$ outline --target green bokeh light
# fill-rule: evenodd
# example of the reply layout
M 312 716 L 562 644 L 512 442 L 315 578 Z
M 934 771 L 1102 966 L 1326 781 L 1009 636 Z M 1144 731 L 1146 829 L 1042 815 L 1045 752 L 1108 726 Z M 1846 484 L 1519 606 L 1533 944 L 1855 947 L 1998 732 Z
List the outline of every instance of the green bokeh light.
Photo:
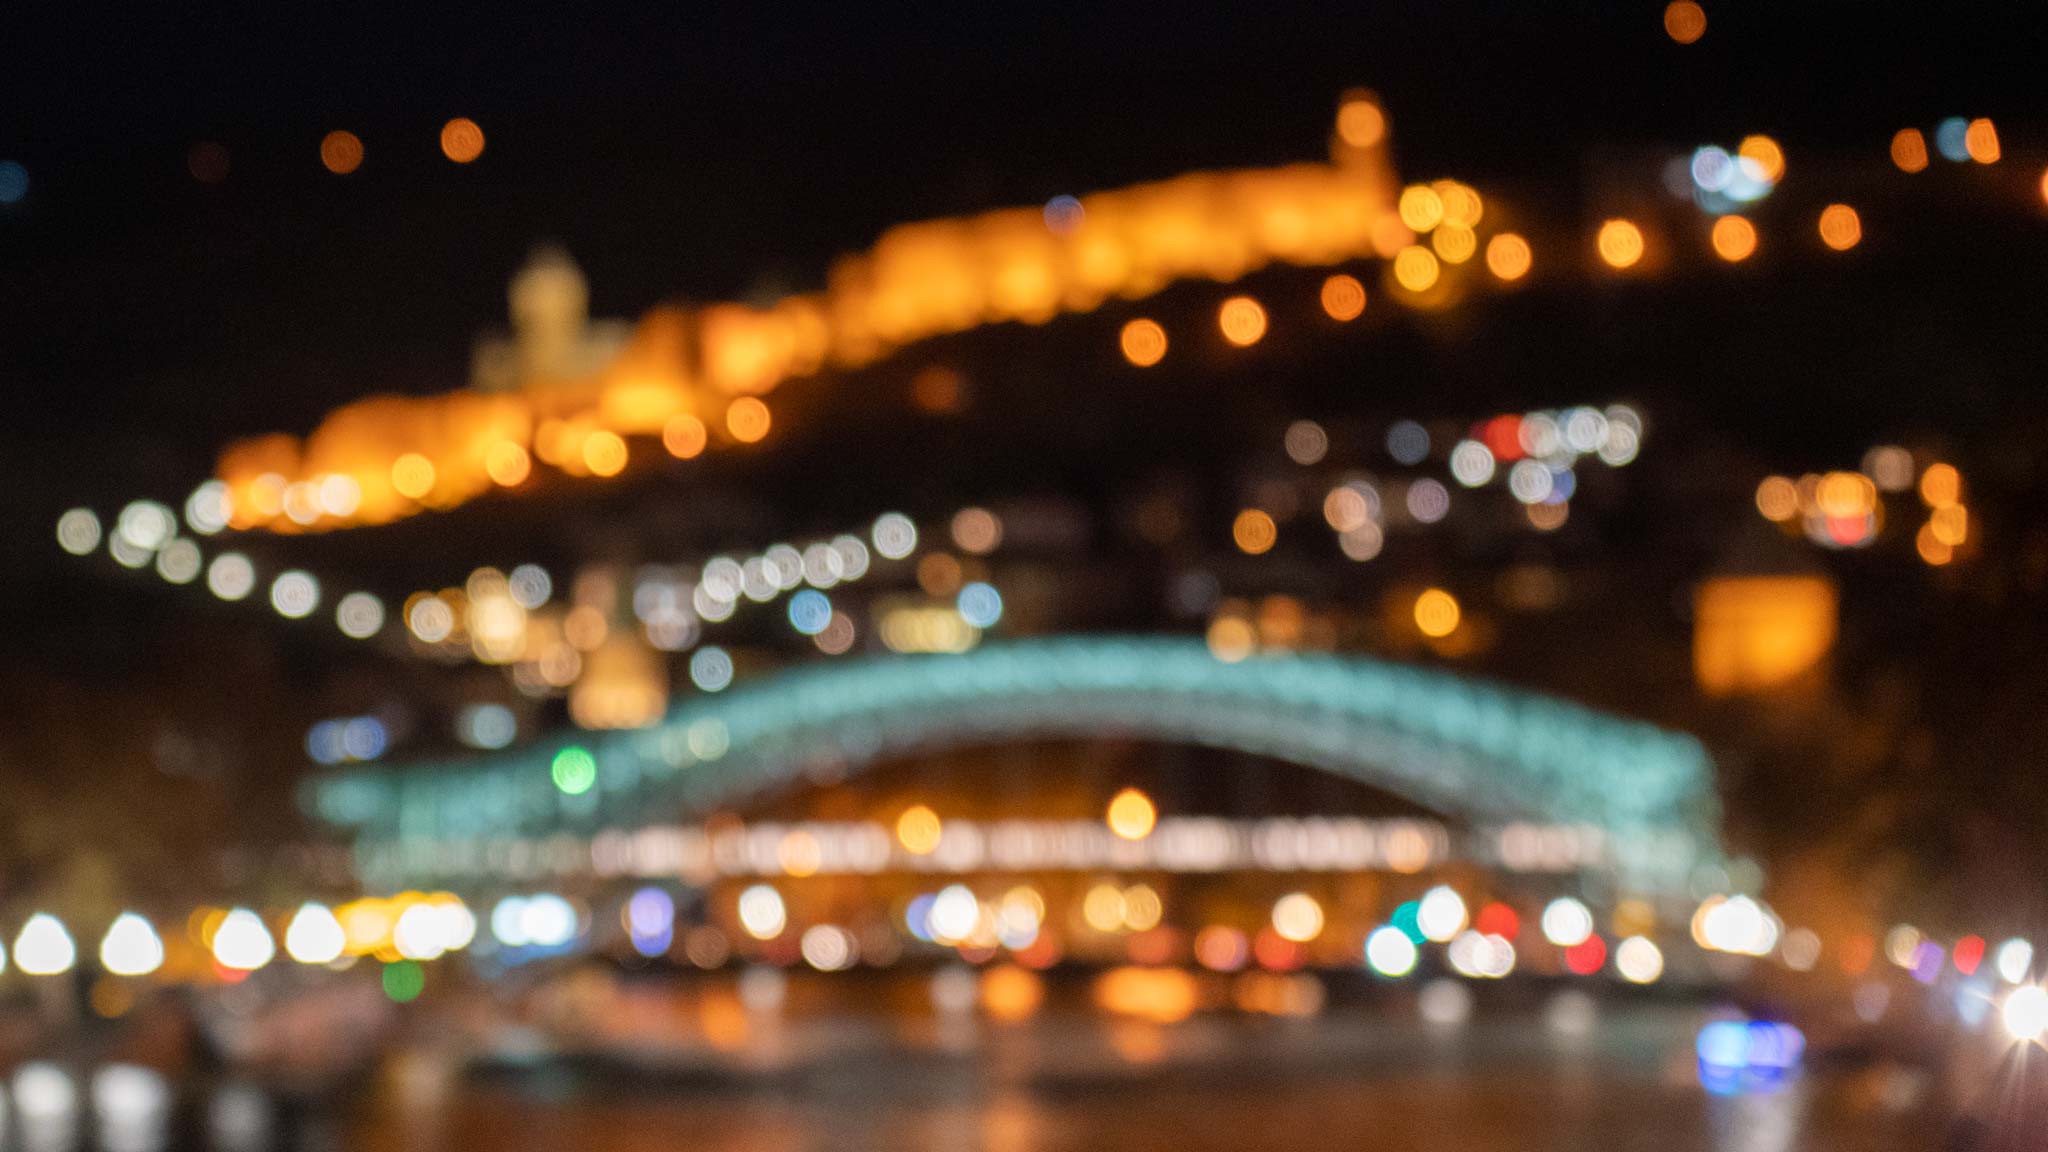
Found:
M 381 976 L 383 990 L 387 997 L 397 1003 L 409 1003 L 418 998 L 424 990 L 425 980 L 424 970 L 418 963 L 411 961 L 400 961 L 384 966 Z
M 590 790 L 596 779 L 596 763 L 590 752 L 579 746 L 570 746 L 562 749 L 553 758 L 550 775 L 557 789 L 568 795 L 580 795 Z

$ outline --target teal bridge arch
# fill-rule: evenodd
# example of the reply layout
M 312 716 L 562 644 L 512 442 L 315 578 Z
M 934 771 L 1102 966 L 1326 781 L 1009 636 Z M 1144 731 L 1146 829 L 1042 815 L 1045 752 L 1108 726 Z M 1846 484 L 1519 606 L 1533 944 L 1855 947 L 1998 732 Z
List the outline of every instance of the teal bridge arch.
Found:
M 1639 890 L 1676 891 L 1696 865 L 1720 859 L 1719 812 L 1711 761 L 1692 736 L 1467 676 L 1358 656 L 1303 652 L 1220 661 L 1197 638 L 1074 636 L 991 643 L 958 655 L 892 655 L 812 663 L 676 703 L 652 728 L 546 741 L 465 760 L 338 772 L 311 782 L 303 798 L 311 816 L 354 833 L 359 849 L 424 841 L 470 841 L 648 827 L 710 812 L 787 784 L 824 764 L 848 773 L 903 754 L 1024 739 L 1126 737 L 1242 751 L 1339 774 L 1482 827 L 1521 821 L 1590 826 L 1606 836 L 1620 878 Z M 555 756 L 573 744 L 590 752 L 596 771 L 588 789 L 568 795 L 551 778 Z

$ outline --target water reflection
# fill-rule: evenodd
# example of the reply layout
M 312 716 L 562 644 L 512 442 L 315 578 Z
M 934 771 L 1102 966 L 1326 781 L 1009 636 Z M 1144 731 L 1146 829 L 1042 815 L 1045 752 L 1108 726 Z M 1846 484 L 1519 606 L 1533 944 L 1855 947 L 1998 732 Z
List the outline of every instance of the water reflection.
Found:
M 1573 992 L 1508 1009 L 1457 984 L 1426 984 L 1389 1012 L 1338 1003 L 1316 1018 L 1099 1019 L 1055 1012 L 998 1024 L 943 1010 L 963 995 L 954 975 L 925 990 L 939 1009 L 922 1028 L 883 1016 L 802 1020 L 771 1011 L 766 981 L 736 1011 L 755 1015 L 737 1049 L 660 1071 L 587 1056 L 531 1059 L 486 1074 L 432 1043 L 403 1050 L 352 1088 L 276 1090 L 242 1079 L 176 1081 L 129 1063 L 80 1068 L 39 1061 L 17 1067 L 0 1093 L 0 1152 L 468 1152 L 647 1152 L 839 1148 L 921 1152 L 1091 1152 L 1102 1148 L 1275 1149 L 1395 1146 L 1420 1152 L 1654 1147 L 1675 1152 L 1789 1152 L 1793 1149 L 1939 1148 L 1931 1102 L 1877 1083 L 1868 1072 L 1810 1069 L 1726 1094 L 1697 1074 L 1703 1054 L 1771 1063 L 1784 1057 L 1783 1036 L 1764 1037 L 1748 1020 L 1704 1032 L 1691 1012 L 1621 1007 Z

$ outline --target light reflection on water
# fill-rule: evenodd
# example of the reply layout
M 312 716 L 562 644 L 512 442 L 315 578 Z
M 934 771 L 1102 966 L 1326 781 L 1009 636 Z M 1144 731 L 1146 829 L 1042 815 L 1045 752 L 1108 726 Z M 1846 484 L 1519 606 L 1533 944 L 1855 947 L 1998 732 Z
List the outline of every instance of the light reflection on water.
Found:
M 1586 1006 L 1571 1003 L 1569 1029 L 1558 1029 L 1559 1008 L 1512 1021 L 1480 1017 L 1454 1028 L 1349 1015 L 1279 1022 L 1196 1019 L 1182 1025 L 1143 1024 L 1140 1044 L 1127 1026 L 1043 1019 L 1019 1028 L 982 1027 L 970 1053 L 885 1027 L 815 1035 L 794 1024 L 782 1042 L 799 1060 L 781 1071 L 634 1077 L 547 1063 L 500 1075 L 463 1076 L 450 1060 L 425 1050 L 398 1054 L 353 1094 L 325 1100 L 273 1096 L 244 1081 L 175 1085 L 149 1069 L 111 1063 L 86 1072 L 47 1062 L 16 1067 L 0 1096 L 0 1151 L 9 1152 L 418 1152 L 441 1150 L 624 1152 L 873 1148 L 892 1151 L 1074 1152 L 1134 1148 L 1272 1150 L 1390 1147 L 1432 1152 L 1654 1149 L 1658 1152 L 1790 1152 L 1794 1149 L 1939 1148 L 1938 1126 L 1922 1109 L 1875 1106 L 1854 1075 L 1809 1071 L 1766 1092 L 1713 1096 L 1690 1074 L 1695 1020 L 1630 1017 L 1604 1011 L 1586 1031 Z M 839 1053 L 804 1065 L 805 1052 Z

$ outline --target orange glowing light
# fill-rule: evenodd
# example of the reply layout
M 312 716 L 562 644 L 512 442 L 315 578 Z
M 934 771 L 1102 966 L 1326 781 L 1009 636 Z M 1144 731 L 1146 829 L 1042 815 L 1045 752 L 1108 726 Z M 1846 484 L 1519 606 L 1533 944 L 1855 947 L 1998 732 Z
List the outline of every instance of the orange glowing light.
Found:
M 1449 593 L 1441 589 L 1431 588 L 1418 595 L 1413 608 L 1413 618 L 1419 630 L 1426 636 L 1433 638 L 1447 637 L 1457 629 L 1462 613 L 1458 601 Z
M 1965 543 L 1968 533 L 1968 511 L 1962 504 L 1951 504 L 1933 510 L 1928 523 L 1934 537 L 1942 543 L 1951 547 L 1958 547 Z
M 1701 5 L 1693 0 L 1674 0 L 1666 8 L 1664 14 L 1664 27 L 1671 39 L 1680 44 L 1691 44 L 1702 38 L 1707 26 L 1707 17 Z
M 1156 807 L 1143 791 L 1133 788 L 1125 788 L 1114 796 L 1106 811 L 1106 822 L 1112 832 L 1121 839 L 1134 841 L 1143 839 L 1151 833 L 1156 823 Z
M 1151 319 L 1140 318 L 1131 320 L 1123 326 L 1119 339 L 1120 349 L 1127 360 L 1136 367 L 1150 367 L 1160 362 L 1167 350 L 1167 337 L 1163 328 Z
M 702 421 L 695 416 L 686 413 L 673 416 L 663 427 L 662 438 L 665 449 L 673 456 L 679 459 L 692 459 L 703 451 L 708 441 L 708 430 Z
M 391 469 L 392 486 L 401 495 L 414 500 L 422 499 L 433 489 L 436 479 L 436 470 L 432 462 L 419 453 L 406 453 L 393 462 Z
M 1890 156 L 1893 163 L 1902 171 L 1908 173 L 1917 173 L 1924 170 L 1929 164 L 1929 156 L 1923 134 L 1917 128 L 1902 128 L 1893 136 L 1890 146 Z
M 897 840 L 904 850 L 915 855 L 927 855 L 936 850 L 941 840 L 943 829 L 942 821 L 935 811 L 921 804 L 907 809 L 899 816 L 895 826 Z
M 1954 545 L 1943 541 L 1936 532 L 1934 526 L 1932 522 L 1921 526 L 1916 536 L 1916 551 L 1924 562 L 1933 567 L 1945 566 L 1954 559 Z
M 1393 263 L 1393 270 L 1396 281 L 1404 288 L 1412 292 L 1424 292 L 1436 284 L 1440 273 L 1440 267 L 1436 255 L 1428 249 L 1420 246 L 1408 246 L 1397 253 Z
M 1755 501 L 1760 513 L 1773 522 L 1783 522 L 1792 519 L 1798 512 L 1798 499 L 1796 485 L 1788 478 L 1781 476 L 1770 476 L 1760 483 L 1756 492 Z
M 1517 281 L 1529 272 L 1532 262 L 1531 247 L 1525 239 L 1514 233 L 1503 232 L 1496 235 L 1489 240 L 1486 250 L 1486 262 L 1490 271 L 1503 282 Z
M 1032 971 L 1012 964 L 1001 964 L 990 968 L 981 975 L 980 994 L 982 1003 L 991 1018 L 1004 1023 L 1014 1023 L 1028 1019 L 1038 1011 L 1045 997 L 1043 980 Z
M 1930 465 L 1922 474 L 1919 489 L 1923 501 L 1931 508 L 1942 508 L 1958 504 L 1961 498 L 1961 475 L 1953 465 L 1938 462 Z
M 1856 246 L 1862 238 L 1860 218 L 1855 209 L 1845 204 L 1829 204 L 1821 213 L 1818 224 L 1819 233 L 1824 243 L 1830 248 L 1837 251 L 1845 251 Z
M 504 487 L 511 487 L 520 484 L 530 475 L 531 461 L 527 450 L 519 444 L 508 440 L 496 443 L 486 452 L 485 469 L 493 482 Z
M 1982 164 L 1990 164 L 1999 160 L 2002 154 L 1999 139 L 1993 122 L 1987 118 L 1977 118 L 1968 124 L 1965 136 L 1965 147 L 1971 159 Z
M 1439 180 L 1430 185 L 1438 196 L 1442 206 L 1441 224 L 1470 230 L 1476 228 L 1483 216 L 1484 208 L 1483 200 L 1473 188 L 1453 180 Z
M 1470 259 L 1477 251 L 1477 235 L 1468 228 L 1446 222 L 1432 234 L 1432 245 L 1443 262 L 1451 264 L 1461 264 Z
M 1258 342 L 1267 330 L 1267 315 L 1262 306 L 1250 296 L 1236 296 L 1225 301 L 1219 311 L 1219 325 L 1226 339 L 1235 346 L 1247 347 Z
M 1775 183 L 1782 178 L 1786 166 L 1785 157 L 1781 146 L 1770 136 L 1754 134 L 1744 138 L 1738 145 L 1738 155 L 1753 162 L 1767 182 Z
M 1347 145 L 1354 148 L 1370 148 L 1380 143 L 1386 133 L 1386 119 L 1383 111 L 1374 100 L 1361 97 L 1352 97 L 1345 100 L 1339 108 L 1337 119 L 1338 137 Z
M 1641 260 L 1645 250 L 1645 242 L 1641 230 L 1629 220 L 1616 218 L 1603 223 L 1596 237 L 1596 248 L 1603 261 L 1617 269 L 1626 269 Z
M 1424 185 L 1414 185 L 1407 188 L 1401 193 L 1397 206 L 1398 215 L 1403 223 L 1416 232 L 1425 233 L 1437 226 L 1444 218 L 1444 207 L 1442 199 L 1435 189 Z
M 1757 243 L 1757 235 L 1754 227 L 1745 217 L 1730 215 L 1717 218 L 1711 232 L 1712 246 L 1719 257 L 1728 262 L 1740 262 L 1754 253 Z
M 1831 649 L 1837 634 L 1837 595 L 1833 583 L 1818 576 L 1731 576 L 1710 578 L 1697 588 L 1694 609 L 1694 660 L 1696 681 L 1707 694 L 1721 696 L 1765 690 L 1791 683 L 1818 665 Z
M 1232 534 L 1236 545 L 1248 555 L 1260 555 L 1270 550 L 1277 543 L 1277 527 L 1272 517 L 1264 511 L 1256 509 L 1246 509 L 1238 514 L 1233 523 Z
M 474 121 L 467 118 L 457 117 L 446 122 L 440 131 L 440 145 L 444 155 L 454 163 L 465 164 L 474 161 L 482 154 L 485 142 L 482 130 Z
M 358 169 L 364 158 L 364 148 L 360 139 L 351 132 L 338 130 L 328 133 L 323 139 L 320 146 L 320 155 L 323 166 L 333 173 L 339 175 L 346 175 Z
M 1346 274 L 1336 274 L 1327 278 L 1322 285 L 1320 296 L 1321 305 L 1331 318 L 1343 322 L 1354 320 L 1364 312 L 1367 301 L 1365 288 L 1357 278 Z
M 1194 976 L 1178 969 L 1123 967 L 1104 972 L 1094 983 L 1094 1001 L 1098 1007 L 1111 1014 L 1136 1018 L 1162 1024 L 1180 1022 L 1193 1013 L 1200 1001 Z
M 582 461 L 592 474 L 601 477 L 612 477 L 623 471 L 628 461 L 628 450 L 625 441 L 614 432 L 599 430 L 586 438 L 582 447 Z
M 726 414 L 728 429 L 734 438 L 744 443 L 755 443 L 767 437 L 771 424 L 770 410 L 764 402 L 754 397 L 741 397 L 733 402 Z

